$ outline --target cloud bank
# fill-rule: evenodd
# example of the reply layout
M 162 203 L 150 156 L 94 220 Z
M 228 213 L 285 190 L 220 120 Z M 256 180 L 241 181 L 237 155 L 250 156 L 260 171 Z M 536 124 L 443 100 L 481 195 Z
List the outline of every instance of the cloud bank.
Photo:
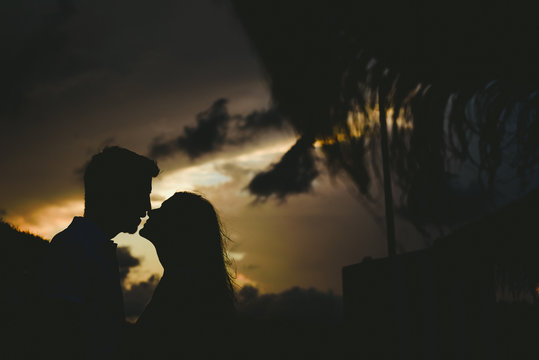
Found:
M 228 99 L 220 98 L 213 103 L 208 109 L 199 113 L 196 117 L 196 124 L 192 126 L 184 126 L 182 133 L 172 140 L 166 140 L 161 136 L 154 139 L 150 148 L 149 156 L 158 159 L 184 152 L 192 161 L 204 155 L 222 151 L 226 145 L 233 146 L 241 145 L 256 140 L 256 136 L 264 136 L 267 131 L 283 129 L 287 120 L 274 108 L 253 111 L 246 115 L 235 114 L 231 115 L 227 109 Z M 282 157 L 279 162 L 273 164 L 266 170 L 255 175 L 246 188 L 253 195 L 259 200 L 265 200 L 272 195 L 283 201 L 287 195 L 309 192 L 312 182 L 318 175 L 315 157 L 312 144 L 304 138 L 300 138 Z
M 161 136 L 154 138 L 149 152 L 149 156 L 156 159 L 163 158 L 178 153 L 184 153 L 192 160 L 204 155 L 221 151 L 225 145 L 241 145 L 252 139 L 262 131 L 279 129 L 283 128 L 285 123 L 283 118 L 276 109 L 272 108 L 265 110 L 254 111 L 244 116 L 239 114 L 231 115 L 228 110 L 228 100 L 224 98 L 219 98 L 207 109 L 196 115 L 196 124 L 192 126 L 188 125 L 183 127 L 182 133 L 172 140 L 166 140 Z
M 135 267 L 140 265 L 140 260 L 131 254 L 129 248 L 125 247 L 117 247 L 117 258 L 119 269 L 120 274 L 120 278 L 123 284 L 127 276 L 131 269 Z

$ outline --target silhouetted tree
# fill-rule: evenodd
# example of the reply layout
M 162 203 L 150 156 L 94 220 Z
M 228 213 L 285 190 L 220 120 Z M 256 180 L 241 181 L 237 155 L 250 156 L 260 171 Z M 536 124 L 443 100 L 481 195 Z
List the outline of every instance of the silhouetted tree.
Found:
M 362 195 L 373 195 L 373 179 L 380 179 L 380 126 L 377 115 L 380 88 L 387 88 L 383 95 L 389 109 L 389 164 L 398 188 L 398 206 L 420 228 L 426 224 L 444 224 L 460 209 L 452 192 L 451 179 L 463 163 L 474 163 L 479 183 L 487 197 L 493 198 L 495 181 L 503 163 L 510 163 L 523 185 L 532 179 L 538 157 L 539 135 L 538 107 L 539 53 L 536 36 L 539 30 L 530 1 L 499 1 L 485 2 L 457 0 L 442 6 L 438 3 L 386 1 L 258 1 L 232 0 L 233 6 L 266 70 L 274 102 L 302 138 L 307 148 L 319 139 L 329 168 L 333 173 L 344 171 L 353 179 Z

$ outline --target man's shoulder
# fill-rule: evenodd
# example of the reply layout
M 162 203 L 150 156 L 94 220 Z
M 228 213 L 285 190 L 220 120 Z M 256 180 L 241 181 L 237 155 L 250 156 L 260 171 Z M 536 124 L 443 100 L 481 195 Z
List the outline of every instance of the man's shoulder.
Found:
M 86 250 L 91 244 L 89 240 L 90 236 L 90 230 L 87 224 L 79 218 L 75 217 L 69 226 L 65 229 L 54 236 L 51 240 L 51 248 L 55 248 L 62 249 L 64 248 Z
M 86 269 L 88 262 L 88 256 L 83 242 L 74 230 L 72 222 L 68 227 L 54 236 L 51 241 L 48 255 L 43 264 L 43 284 L 45 296 L 54 299 L 64 300 L 70 302 L 80 303 L 84 297 L 83 282 L 86 275 Z

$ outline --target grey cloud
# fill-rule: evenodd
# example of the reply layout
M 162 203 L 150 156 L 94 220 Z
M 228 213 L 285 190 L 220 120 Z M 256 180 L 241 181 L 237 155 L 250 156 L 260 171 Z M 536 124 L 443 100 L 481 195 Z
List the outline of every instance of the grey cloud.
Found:
M 165 157 L 175 152 L 185 152 L 192 160 L 204 154 L 220 150 L 226 142 L 227 128 L 231 119 L 226 106 L 227 100 L 222 98 L 215 101 L 209 109 L 200 113 L 196 117 L 196 126 L 185 126 L 183 130 L 183 134 L 171 141 L 162 142 L 160 139 L 155 139 L 150 151 L 150 156 L 154 158 Z
M 273 108 L 267 111 L 254 111 L 246 116 L 245 117 L 240 124 L 240 129 L 251 129 L 253 128 L 260 129 L 272 127 L 280 127 L 284 125 L 284 119 L 280 113 L 275 109 Z
M 278 110 L 274 108 L 262 111 L 254 111 L 245 116 L 237 116 L 234 118 L 238 119 L 236 126 L 236 134 L 231 136 L 230 142 L 240 144 L 251 140 L 262 132 L 262 131 L 274 129 L 283 129 L 286 123 L 285 118 L 280 114 Z
M 184 126 L 182 134 L 172 140 L 166 140 L 161 136 L 154 138 L 150 147 L 149 156 L 155 158 L 162 158 L 177 153 L 186 153 L 190 159 L 195 159 L 203 155 L 216 152 L 222 150 L 225 145 L 241 145 L 251 140 L 266 130 L 273 129 L 282 129 L 285 125 L 285 120 L 274 107 L 267 110 L 256 110 L 244 116 L 239 114 L 231 115 L 228 110 L 228 99 L 222 98 L 217 100 L 206 110 L 196 115 L 196 124 L 192 126 Z
M 303 193 L 308 192 L 311 188 L 312 181 L 320 174 L 316 167 L 315 157 L 312 150 L 312 146 L 307 140 L 300 138 L 293 147 L 288 150 L 282 157 L 279 162 L 274 164 L 267 170 L 256 175 L 251 181 L 248 186 L 249 192 L 254 195 L 260 200 L 265 200 L 274 194 L 279 200 L 284 200 L 287 195 Z
M 117 257 L 122 285 L 131 269 L 135 267 L 140 265 L 140 260 L 137 258 L 131 255 L 128 247 L 117 247 Z
M 129 290 L 124 290 L 124 302 L 125 316 L 129 319 L 133 320 L 138 318 L 151 298 L 154 291 L 159 281 L 158 277 L 156 275 L 152 275 L 148 280 L 135 284 L 133 284 Z

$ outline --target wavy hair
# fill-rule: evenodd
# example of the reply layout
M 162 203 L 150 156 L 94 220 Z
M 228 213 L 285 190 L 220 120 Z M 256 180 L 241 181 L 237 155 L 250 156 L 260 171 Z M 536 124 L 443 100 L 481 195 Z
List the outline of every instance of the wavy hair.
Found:
M 180 241 L 170 245 L 177 248 L 174 253 L 187 252 L 188 256 L 195 262 L 209 282 L 207 285 L 214 290 L 221 292 L 233 305 L 235 301 L 233 276 L 230 270 L 232 263 L 227 253 L 227 243 L 231 241 L 224 231 L 219 217 L 212 204 L 201 195 L 190 192 L 177 192 L 163 203 L 162 208 L 166 208 L 166 212 L 172 217 L 171 222 L 179 229 L 185 241 Z

